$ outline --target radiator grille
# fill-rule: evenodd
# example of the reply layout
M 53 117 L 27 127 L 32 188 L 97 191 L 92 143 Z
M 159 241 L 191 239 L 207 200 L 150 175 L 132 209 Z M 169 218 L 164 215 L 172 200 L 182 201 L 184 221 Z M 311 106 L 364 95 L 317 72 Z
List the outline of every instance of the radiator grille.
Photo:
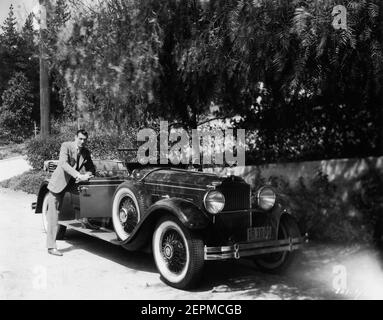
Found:
M 243 183 L 238 184 L 231 184 L 227 186 L 223 185 L 218 189 L 224 194 L 225 198 L 225 206 L 223 211 L 228 211 L 248 209 L 250 208 L 250 185 Z
M 231 213 L 227 211 L 234 211 L 248 209 L 250 208 L 250 185 L 243 183 L 224 183 L 218 188 L 225 195 L 225 206 L 222 212 L 216 217 L 216 226 L 227 239 L 231 239 L 237 241 L 246 241 L 247 229 L 250 225 L 250 217 L 248 212 L 241 212 Z

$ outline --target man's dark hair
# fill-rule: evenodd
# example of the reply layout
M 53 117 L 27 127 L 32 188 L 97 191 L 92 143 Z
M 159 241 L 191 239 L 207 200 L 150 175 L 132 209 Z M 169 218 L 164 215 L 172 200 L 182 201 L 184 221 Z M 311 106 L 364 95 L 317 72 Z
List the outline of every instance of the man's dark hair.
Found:
M 78 134 L 80 133 L 87 137 L 88 139 L 88 134 L 86 130 L 84 129 L 80 129 L 78 130 L 77 131 L 76 136 L 80 135 Z

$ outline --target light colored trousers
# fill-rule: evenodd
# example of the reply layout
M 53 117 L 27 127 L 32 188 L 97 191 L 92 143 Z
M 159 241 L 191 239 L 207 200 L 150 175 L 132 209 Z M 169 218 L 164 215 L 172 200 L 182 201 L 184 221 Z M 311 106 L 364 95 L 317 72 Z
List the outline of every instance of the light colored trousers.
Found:
M 61 209 L 62 204 L 65 191 L 58 193 L 54 193 L 49 191 L 48 201 L 47 220 L 47 249 L 53 248 L 57 248 L 56 243 L 56 237 L 58 229 L 58 216 Z

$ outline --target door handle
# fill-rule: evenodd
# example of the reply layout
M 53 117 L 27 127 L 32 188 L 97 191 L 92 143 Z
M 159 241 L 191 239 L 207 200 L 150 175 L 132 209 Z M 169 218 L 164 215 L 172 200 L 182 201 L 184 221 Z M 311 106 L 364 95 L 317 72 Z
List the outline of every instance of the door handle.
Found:
M 79 192 L 84 191 L 85 189 L 85 191 L 89 189 L 88 187 L 83 186 L 79 186 L 78 188 Z

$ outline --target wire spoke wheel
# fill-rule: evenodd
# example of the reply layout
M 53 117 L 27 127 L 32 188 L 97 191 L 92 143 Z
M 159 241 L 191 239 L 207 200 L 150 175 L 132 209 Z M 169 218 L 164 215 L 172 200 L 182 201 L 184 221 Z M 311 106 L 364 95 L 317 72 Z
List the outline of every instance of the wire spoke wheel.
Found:
M 129 188 L 124 186 L 116 191 L 113 199 L 112 210 L 112 220 L 114 229 L 118 238 L 123 241 L 127 239 L 131 234 L 134 230 L 140 220 L 140 211 L 137 199 L 133 191 Z
M 184 241 L 178 232 L 174 230 L 170 230 L 165 234 L 161 244 L 162 250 L 162 254 L 163 258 L 167 264 L 170 271 L 176 274 L 180 274 L 186 265 L 187 259 L 187 253 Z
M 119 216 L 120 222 L 123 227 L 124 231 L 129 234 L 131 233 L 138 222 L 138 212 L 133 201 L 130 197 L 124 197 L 120 203 L 119 212 Z
M 174 287 L 181 289 L 189 288 L 195 285 L 198 281 L 204 264 L 203 249 L 204 243 L 200 236 L 182 225 L 178 219 L 172 216 L 164 216 L 157 224 L 153 237 L 152 245 L 155 262 L 158 269 L 164 282 Z

